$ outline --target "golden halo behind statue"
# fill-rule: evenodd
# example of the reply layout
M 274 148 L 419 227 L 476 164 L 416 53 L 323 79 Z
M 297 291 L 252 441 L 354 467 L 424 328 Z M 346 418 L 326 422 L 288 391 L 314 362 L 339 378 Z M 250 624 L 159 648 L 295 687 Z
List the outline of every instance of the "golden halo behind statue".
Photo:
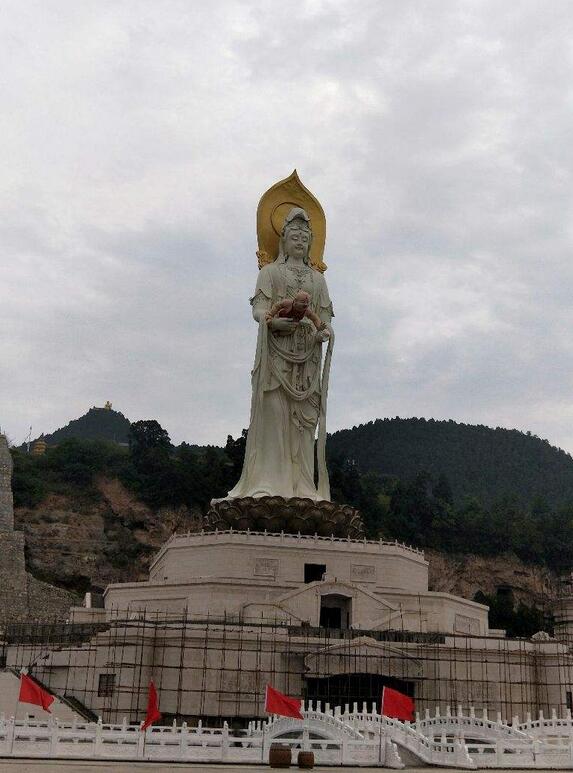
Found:
M 326 232 L 326 222 L 324 212 L 319 202 L 302 183 L 295 169 L 290 176 L 278 182 L 266 191 L 261 198 L 257 210 L 257 227 L 259 268 L 274 261 L 278 255 L 279 249 L 279 240 L 286 216 L 293 207 L 301 207 L 306 211 L 310 219 L 313 236 L 310 251 L 310 259 L 312 266 L 323 273 L 326 269 L 326 265 L 322 260 L 324 251 Z

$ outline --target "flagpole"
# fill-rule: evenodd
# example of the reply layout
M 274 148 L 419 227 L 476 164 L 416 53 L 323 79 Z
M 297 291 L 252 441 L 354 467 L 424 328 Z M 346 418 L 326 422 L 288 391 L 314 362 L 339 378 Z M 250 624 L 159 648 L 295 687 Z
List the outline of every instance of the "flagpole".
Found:
M 16 723 L 17 715 L 20 702 L 20 689 L 21 687 L 23 670 L 21 670 L 20 673 L 16 704 L 14 713 L 13 718 L 13 724 L 11 740 L 10 745 L 8 752 L 11 756 L 13 753 L 14 743 L 15 739 Z
M 16 721 L 20 700 L 20 690 L 22 682 L 22 676 L 23 672 L 21 669 L 19 677 L 19 684 L 18 688 L 16 704 L 14 714 L 14 722 Z
M 12 718 L 12 724 L 13 724 L 11 737 L 10 746 L 8 751 L 9 755 L 12 755 L 14 746 L 16 726 L 16 721 L 17 713 L 19 705 L 19 690 L 18 692 L 18 696 L 16 704 L 15 712 Z
M 14 744 L 15 736 L 16 720 L 15 715 L 12 720 L 13 723 L 10 747 L 8 751 L 9 755 L 12 755 L 13 753 Z
M 382 690 L 380 711 L 379 732 L 379 763 L 382 764 L 382 722 L 384 702 L 384 696 L 385 686 L 383 686 Z
M 262 733 L 261 756 L 261 760 L 264 765 L 264 748 L 265 734 L 266 716 L 263 721 L 262 728 Z M 267 684 L 265 687 L 265 696 L 264 713 L 268 713 L 267 709 L 268 703 L 268 689 L 269 685 Z
M 15 710 L 14 717 L 14 721 L 16 721 L 20 703 L 20 692 L 22 684 L 22 680 L 23 676 L 27 676 L 29 674 L 29 670 L 26 666 L 20 669 L 19 678 L 19 683 L 18 692 Z

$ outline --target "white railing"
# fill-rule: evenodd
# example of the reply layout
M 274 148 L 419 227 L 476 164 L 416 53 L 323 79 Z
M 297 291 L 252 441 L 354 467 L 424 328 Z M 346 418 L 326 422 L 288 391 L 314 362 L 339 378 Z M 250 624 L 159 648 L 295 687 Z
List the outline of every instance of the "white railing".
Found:
M 152 727 L 142 732 L 139 725 L 129 725 L 125 719 L 122 724 L 88 723 L 61 723 L 56 720 L 42 721 L 18 720 L 0 718 L 0 756 L 63 757 L 131 759 L 153 759 L 224 762 L 243 762 L 252 763 L 262 761 L 263 747 L 263 736 L 248 736 L 247 731 L 236 731 L 232 733 L 227 726 L 219 728 L 188 727 L 185 723 L 180 726 Z
M 551 717 L 545 717 L 541 710 L 537 720 L 533 720 L 529 712 L 526 716 L 526 721 L 518 725 L 520 729 L 536 738 L 559 737 L 573 739 L 573 722 L 570 709 L 567 709 L 564 717 L 558 717 L 556 711 L 552 709 Z
M 478 768 L 499 768 L 568 769 L 573 767 L 573 762 L 571 754 L 571 745 L 568 743 L 556 745 L 534 741 L 528 746 L 517 746 L 509 745 L 501 739 L 494 743 L 466 743 L 469 755 L 475 761 Z
M 503 721 L 498 711 L 495 719 L 490 719 L 485 708 L 478 716 L 472 706 L 466 713 L 459 705 L 455 714 L 451 712 L 450 707 L 446 707 L 445 715 L 436 709 L 433 717 L 427 710 L 423 719 L 418 715 L 414 726 L 421 732 L 431 737 L 457 737 L 463 740 L 469 755 L 479 768 L 501 768 L 568 769 L 573 768 L 573 724 L 571 713 L 568 709 L 564 717 L 558 718 L 555 709 L 547 719 L 541 710 L 535 721 L 528 712 L 525 722 L 520 722 L 519 716 L 514 716 L 510 724 Z
M 321 535 L 294 534 L 286 532 L 257 531 L 248 529 L 242 530 L 231 528 L 227 529 L 201 530 L 195 532 L 173 533 L 158 553 L 157 557 L 162 554 L 167 546 L 175 542 L 191 538 L 208 537 L 224 537 L 230 535 L 237 535 L 252 538 L 279 538 L 283 541 L 294 542 L 307 541 L 360 545 L 367 545 L 394 548 L 398 547 L 406 551 L 424 557 L 424 551 L 411 545 L 395 540 L 390 541 L 381 539 L 371 540 L 364 538 L 336 537 L 332 535 L 328 536 Z
M 533 737 L 517 725 L 517 719 L 510 725 L 503 722 L 498 712 L 495 720 L 489 718 L 487 710 L 483 710 L 479 717 L 472 706 L 466 715 L 461 706 L 457 706 L 457 713 L 453 714 L 447 705 L 445 714 L 441 714 L 438 706 L 433 717 L 427 709 L 423 718 L 417 715 L 415 726 L 417 730 L 430 737 L 444 734 L 468 738 L 472 740 L 483 739 L 492 741 L 499 738 L 505 739 L 509 738 L 516 742 L 522 741 L 527 743 Z
M 358 711 L 356 704 L 352 713 L 346 711 L 340 715 L 341 721 L 350 724 L 367 738 L 387 738 L 398 747 L 398 752 L 402 748 L 414 755 L 421 761 L 427 764 L 449 767 L 476 768 L 476 766 L 468 755 L 463 739 L 456 737 L 449 739 L 444 735 L 439 741 L 425 735 L 416 728 L 415 724 L 385 717 L 377 713 L 375 705 L 369 712 L 365 704 L 362 711 Z
M 380 716 L 374 706 L 370 712 L 365 704 L 360 712 L 356 704 L 351 709 L 310 703 L 304 710 L 304 721 L 279 717 L 251 722 L 245 730 L 232 730 L 225 724 L 222 728 L 190 727 L 186 725 L 155 726 L 142 733 L 139 725 L 76 721 L 64 723 L 52 718 L 48 721 L 22 720 L 0 716 L 0 756 L 57 758 L 165 760 L 199 762 L 267 763 L 271 743 L 279 742 L 297 750 L 313 751 L 318 765 L 337 765 L 402 767 L 401 750 L 425 764 L 461 768 L 496 768 L 573 769 L 573 723 L 570 713 L 559 719 L 553 711 L 551 718 L 540 717 L 534 721 L 529 715 L 523 724 L 514 716 L 511 725 L 504 723 L 498 715 L 494 721 L 484 713 L 478 717 L 473 710 L 430 714 L 411 723 Z

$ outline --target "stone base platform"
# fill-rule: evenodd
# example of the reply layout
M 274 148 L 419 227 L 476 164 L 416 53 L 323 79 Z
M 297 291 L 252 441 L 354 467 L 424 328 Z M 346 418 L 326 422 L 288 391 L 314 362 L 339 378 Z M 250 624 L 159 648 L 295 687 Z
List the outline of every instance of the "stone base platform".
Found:
M 317 501 L 306 498 L 285 498 L 278 496 L 266 496 L 258 498 L 248 497 L 235 499 L 213 500 L 206 516 L 206 528 L 226 530 L 231 528 L 243 531 L 249 529 L 257 531 L 282 532 L 296 534 L 344 537 L 359 539 L 364 536 L 364 528 L 359 511 L 353 507 L 323 500 Z

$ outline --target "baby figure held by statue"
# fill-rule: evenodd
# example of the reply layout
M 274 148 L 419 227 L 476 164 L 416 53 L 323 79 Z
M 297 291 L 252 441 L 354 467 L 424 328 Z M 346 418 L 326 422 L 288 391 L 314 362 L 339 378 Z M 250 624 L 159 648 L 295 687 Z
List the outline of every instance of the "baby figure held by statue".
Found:
M 270 310 L 265 314 L 268 325 L 274 317 L 290 319 L 297 323 L 306 318 L 310 320 L 321 334 L 323 340 L 329 336 L 326 326 L 315 312 L 310 307 L 310 296 L 308 292 L 302 290 L 297 292 L 293 299 L 284 299 L 274 304 Z

